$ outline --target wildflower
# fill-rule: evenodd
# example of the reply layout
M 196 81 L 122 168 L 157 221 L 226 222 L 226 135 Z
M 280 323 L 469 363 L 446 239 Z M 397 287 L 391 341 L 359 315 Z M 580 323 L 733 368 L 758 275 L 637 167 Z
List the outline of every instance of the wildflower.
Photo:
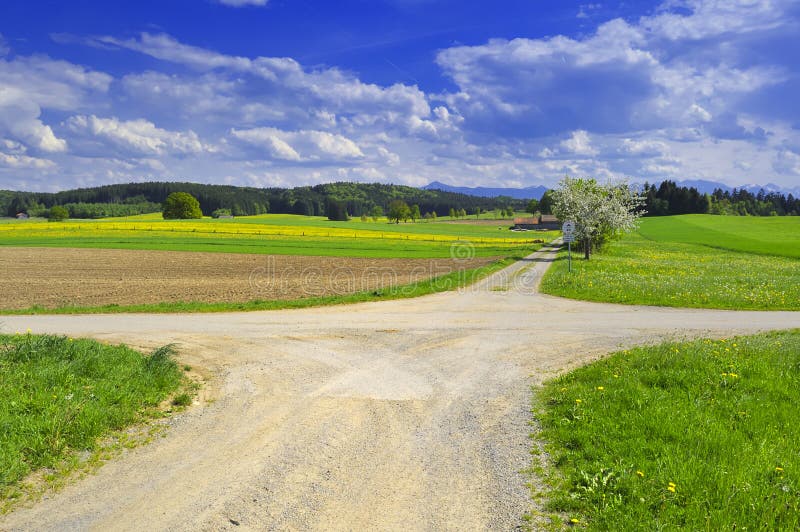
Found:
M 26 332 L 27 334 L 31 334 L 32 331 L 29 327 Z
M 669 481 L 668 486 L 674 487 L 672 488 L 676 487 L 676 484 L 672 482 L 670 482 Z
M 570 519 L 570 523 L 573 524 L 578 524 L 580 522 L 579 519 L 573 517 L 573 518 Z
M 582 403 L 582 400 L 581 399 L 577 399 L 575 400 L 576 404 L 578 404 Z
M 668 485 L 667 490 L 675 494 L 676 490 L 674 486 L 669 486 Z
M 614 379 L 615 378 L 617 378 L 620 376 L 617 374 L 613 374 Z
M 645 477 L 644 476 L 644 473 L 642 471 L 638 470 L 636 471 L 636 475 L 637 475 L 641 478 Z
M 598 385 L 597 390 L 602 391 L 604 390 L 604 387 L 603 386 L 599 386 Z
M 776 472 L 781 473 L 785 470 L 781 467 L 776 467 L 775 470 Z

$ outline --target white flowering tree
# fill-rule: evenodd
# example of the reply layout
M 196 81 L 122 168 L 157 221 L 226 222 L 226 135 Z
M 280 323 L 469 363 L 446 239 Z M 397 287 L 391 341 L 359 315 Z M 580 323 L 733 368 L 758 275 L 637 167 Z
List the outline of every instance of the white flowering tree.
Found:
M 553 212 L 561 221 L 572 220 L 575 224 L 575 237 L 583 247 L 585 259 L 589 259 L 593 247 L 598 247 L 611 238 L 623 233 L 633 231 L 636 227 L 638 218 L 644 214 L 644 200 L 642 196 L 630 188 L 626 181 L 601 185 L 594 179 L 567 178 L 563 178 L 552 192 Z

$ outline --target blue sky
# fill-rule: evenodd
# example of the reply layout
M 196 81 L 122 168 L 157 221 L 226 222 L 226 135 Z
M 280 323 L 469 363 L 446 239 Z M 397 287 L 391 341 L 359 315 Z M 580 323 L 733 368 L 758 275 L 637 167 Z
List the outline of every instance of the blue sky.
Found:
M 173 0 L 124 2 L 27 0 L 0 4 L 0 189 L 50 190 L 144 180 L 183 180 L 256 186 L 290 186 L 342 180 L 423 185 L 435 180 L 460 185 L 507 186 L 552 185 L 564 174 L 636 181 L 707 179 L 734 185 L 771 182 L 791 189 L 800 185 L 800 7 L 798 1 L 710 0 L 639 2 L 368 0 L 321 2 L 310 0 Z

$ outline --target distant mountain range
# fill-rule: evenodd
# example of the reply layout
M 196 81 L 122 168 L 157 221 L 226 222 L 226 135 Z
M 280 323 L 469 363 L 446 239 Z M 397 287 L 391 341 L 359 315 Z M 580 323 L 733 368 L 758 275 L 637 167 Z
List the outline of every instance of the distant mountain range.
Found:
M 437 190 L 465 194 L 473 196 L 493 198 L 491 197 L 505 196 L 517 199 L 535 199 L 539 200 L 548 188 L 544 186 L 534 186 L 522 188 L 503 188 L 481 187 L 464 187 L 448 185 L 437 181 L 435 181 L 421 188 L 428 190 Z
M 506 196 L 517 199 L 540 199 L 548 187 L 542 186 L 534 186 L 522 188 L 464 187 L 449 185 L 435 181 L 421 188 L 428 190 L 438 190 L 459 193 L 481 197 L 491 197 Z M 701 193 L 712 193 L 716 189 L 731 192 L 734 188 L 738 190 L 744 189 L 756 195 L 762 188 L 766 193 L 775 192 L 786 195 L 791 194 L 795 197 L 800 197 L 800 187 L 787 188 L 770 183 L 765 185 L 749 184 L 734 187 L 718 182 L 703 180 L 686 180 L 677 182 L 678 186 L 695 188 Z

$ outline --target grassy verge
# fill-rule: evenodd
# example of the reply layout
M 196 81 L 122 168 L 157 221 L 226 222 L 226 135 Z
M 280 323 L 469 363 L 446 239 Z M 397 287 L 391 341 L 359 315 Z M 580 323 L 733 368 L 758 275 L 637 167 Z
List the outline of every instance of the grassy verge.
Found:
M 108 305 L 93 307 L 68 306 L 55 308 L 36 306 L 26 309 L 0 310 L 0 314 L 9 315 L 54 314 L 98 314 L 121 313 L 189 313 L 252 311 L 290 309 L 397 299 L 411 298 L 465 287 L 517 261 L 519 257 L 499 260 L 478 268 L 454 272 L 419 282 L 371 291 L 364 291 L 351 294 L 303 298 L 292 300 L 256 300 L 247 302 L 235 303 L 184 302 L 132 305 Z
M 566 251 L 562 253 L 546 274 L 540 288 L 543 293 L 584 300 L 631 304 L 703 308 L 770 310 L 800 310 L 800 261 L 790 257 L 768 256 L 713 248 L 703 245 L 649 240 L 636 233 L 610 244 L 588 262 L 573 253 L 572 274 L 567 272 Z
M 544 494 L 552 510 L 564 516 L 565 523 L 596 530 L 800 530 L 800 409 L 795 407 L 800 400 L 800 330 L 713 341 L 705 340 L 624 351 L 555 379 L 536 392 L 535 407 L 542 432 L 536 436 L 546 441 L 553 466 L 549 480 L 552 490 Z
M 147 357 L 125 346 L 110 346 L 86 339 L 75 339 L 46 335 L 18 334 L 0 336 L 0 451 L 0 511 L 25 493 L 19 482 L 32 472 L 46 468 L 52 471 L 68 471 L 79 464 L 77 453 L 98 450 L 100 439 L 114 431 L 158 414 L 158 405 L 182 386 L 184 380 L 181 371 L 171 357 L 170 346 L 158 349 Z

